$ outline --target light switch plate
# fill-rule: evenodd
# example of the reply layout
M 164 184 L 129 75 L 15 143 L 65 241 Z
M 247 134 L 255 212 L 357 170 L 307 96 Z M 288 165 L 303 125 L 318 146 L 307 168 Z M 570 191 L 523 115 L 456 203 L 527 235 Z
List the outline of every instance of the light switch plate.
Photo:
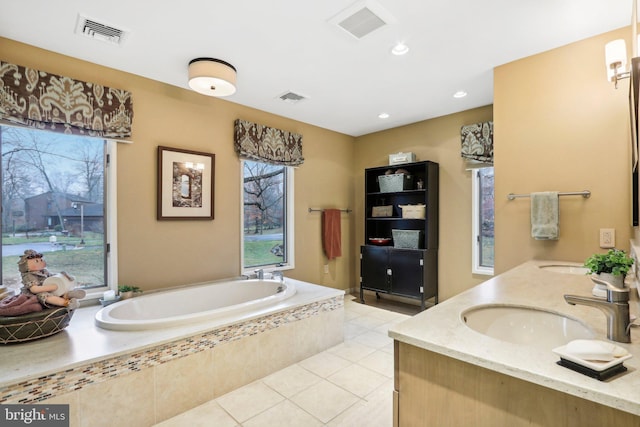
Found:
M 615 229 L 609 228 L 601 228 L 600 231 L 600 247 L 607 249 L 615 247 Z

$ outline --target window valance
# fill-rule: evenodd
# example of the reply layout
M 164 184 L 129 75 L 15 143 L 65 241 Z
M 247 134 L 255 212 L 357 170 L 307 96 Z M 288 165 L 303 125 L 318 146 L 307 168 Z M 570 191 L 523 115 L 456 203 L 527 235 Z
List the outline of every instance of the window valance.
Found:
M 234 143 L 235 149 L 239 156 L 248 159 L 260 161 L 267 163 L 289 166 L 300 166 L 304 161 L 302 150 L 302 135 L 281 130 L 239 119 L 234 122 Z
M 493 121 L 462 126 L 461 131 L 461 156 L 471 162 L 486 166 L 493 164 Z
M 133 114 L 131 93 L 124 90 L 110 88 L 98 84 L 76 80 L 38 70 L 0 61 L 0 121 L 5 123 L 70 134 L 105 137 L 117 139 L 130 137 Z

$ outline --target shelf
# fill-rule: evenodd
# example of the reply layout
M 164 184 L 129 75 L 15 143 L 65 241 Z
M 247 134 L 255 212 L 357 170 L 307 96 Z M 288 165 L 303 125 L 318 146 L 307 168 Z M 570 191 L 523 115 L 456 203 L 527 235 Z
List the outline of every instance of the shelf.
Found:
M 369 196 L 374 196 L 391 195 L 412 194 L 420 194 L 426 192 L 426 189 L 415 189 L 413 190 L 405 190 L 394 192 L 374 192 L 366 193 L 368 197 Z

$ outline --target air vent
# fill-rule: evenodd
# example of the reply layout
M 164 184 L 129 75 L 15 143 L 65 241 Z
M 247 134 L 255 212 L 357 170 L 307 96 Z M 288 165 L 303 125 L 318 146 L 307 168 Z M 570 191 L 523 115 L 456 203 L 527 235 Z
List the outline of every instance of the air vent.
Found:
M 374 1 L 369 0 L 362 2 L 358 2 L 347 8 L 329 20 L 329 23 L 333 24 L 345 31 L 355 38 L 360 39 L 377 30 L 396 21 L 391 14 L 384 9 L 381 5 Z
M 95 39 L 113 44 L 120 45 L 123 43 L 126 35 L 126 31 L 119 29 L 107 24 L 101 23 L 95 20 L 79 14 L 78 17 L 76 29 L 76 33 Z
M 279 100 L 280 99 L 285 102 L 293 104 L 297 103 L 303 100 L 308 99 L 305 96 L 289 91 L 279 96 Z

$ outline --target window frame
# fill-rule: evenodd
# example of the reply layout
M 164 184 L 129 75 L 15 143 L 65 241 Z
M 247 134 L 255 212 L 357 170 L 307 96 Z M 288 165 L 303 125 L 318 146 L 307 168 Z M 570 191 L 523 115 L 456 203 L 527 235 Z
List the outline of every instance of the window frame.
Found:
M 108 290 L 114 290 L 117 292 L 118 277 L 117 250 L 117 144 L 122 141 L 98 137 L 93 138 L 104 142 L 104 169 L 103 174 L 104 198 L 105 210 L 104 214 L 105 240 L 105 256 L 104 263 L 105 285 L 97 287 L 86 289 L 86 295 L 83 301 L 100 298 L 102 297 L 104 292 Z M 9 127 L 14 126 L 6 123 L 0 123 L 0 126 Z M 1 257 L 3 252 L 0 249 L 0 268 L 2 265 Z M 2 165 L 0 165 L 0 177 L 2 173 Z
M 285 240 L 286 262 L 246 268 L 244 262 L 245 237 L 244 228 L 244 175 L 245 159 L 240 159 L 240 177 L 239 181 L 240 185 L 240 275 L 250 276 L 254 274 L 256 270 L 260 269 L 267 273 L 271 273 L 277 270 L 290 270 L 295 268 L 295 255 L 294 198 L 294 176 L 295 168 L 290 166 L 283 166 L 286 170 L 286 175 L 284 195 L 285 199 L 285 220 L 283 225 L 285 229 L 283 232 L 285 236 Z M 247 160 L 254 162 L 261 162 L 257 160 Z
M 482 249 L 480 236 L 481 228 L 480 220 L 481 218 L 480 199 L 480 192 L 481 188 L 480 183 L 480 171 L 484 168 L 471 169 L 472 175 L 472 256 L 472 274 L 488 275 L 493 276 L 494 274 L 494 267 L 481 266 L 480 262 Z M 495 239 L 494 241 L 494 254 L 495 252 Z

